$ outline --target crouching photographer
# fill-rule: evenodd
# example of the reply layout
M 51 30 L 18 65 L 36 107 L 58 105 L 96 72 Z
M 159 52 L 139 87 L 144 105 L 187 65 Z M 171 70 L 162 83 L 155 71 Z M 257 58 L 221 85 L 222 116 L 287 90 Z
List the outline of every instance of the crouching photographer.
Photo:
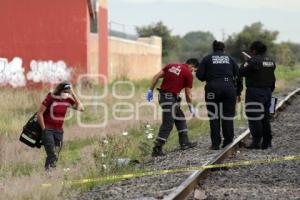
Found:
M 72 108 L 79 111 L 83 112 L 84 108 L 81 102 L 73 90 L 71 83 L 66 81 L 57 85 L 54 92 L 48 94 L 42 103 L 39 110 L 37 114 L 39 123 L 43 131 L 42 134 L 42 142 L 44 146 L 47 155 L 45 165 L 45 171 L 56 167 L 56 163 L 58 159 L 58 155 L 62 147 L 63 141 L 63 125 L 68 108 Z

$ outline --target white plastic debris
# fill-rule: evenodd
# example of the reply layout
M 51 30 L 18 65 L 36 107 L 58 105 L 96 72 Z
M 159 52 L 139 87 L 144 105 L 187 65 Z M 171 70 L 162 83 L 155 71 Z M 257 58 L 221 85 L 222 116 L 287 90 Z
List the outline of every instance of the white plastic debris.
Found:
M 196 189 L 194 193 L 194 199 L 199 200 L 203 200 L 207 198 L 206 193 L 205 195 L 205 191 L 197 189 Z
M 119 158 L 115 160 L 117 165 L 121 166 L 126 165 L 137 164 L 141 163 L 137 160 L 133 160 L 129 158 Z
M 128 165 L 130 161 L 130 159 L 128 158 L 118 158 L 116 161 L 117 164 L 120 165 Z

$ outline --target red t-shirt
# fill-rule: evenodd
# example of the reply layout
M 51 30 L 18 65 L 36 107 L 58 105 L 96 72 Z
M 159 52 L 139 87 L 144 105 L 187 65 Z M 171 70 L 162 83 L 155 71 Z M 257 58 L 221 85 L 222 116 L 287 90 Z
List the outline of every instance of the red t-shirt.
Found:
M 64 120 L 68 107 L 72 106 L 76 103 L 75 102 L 72 98 L 62 99 L 54 97 L 52 93 L 49 93 L 45 99 L 42 103 L 43 105 L 47 107 L 47 108 L 43 115 L 44 118 L 45 128 L 53 129 L 58 130 L 63 130 L 63 126 Z
M 163 81 L 160 88 L 166 92 L 175 93 L 173 94 L 179 95 L 182 89 L 185 88 L 192 88 L 193 86 L 193 76 L 187 64 L 169 64 L 163 68 L 164 74 L 164 76 Z

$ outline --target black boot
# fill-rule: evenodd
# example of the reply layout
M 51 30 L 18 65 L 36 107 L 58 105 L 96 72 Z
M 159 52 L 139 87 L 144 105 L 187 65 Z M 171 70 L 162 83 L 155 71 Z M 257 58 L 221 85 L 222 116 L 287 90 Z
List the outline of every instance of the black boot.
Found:
M 252 143 L 249 145 L 245 147 L 248 149 L 261 149 L 261 138 L 259 137 L 253 137 L 252 139 Z
M 266 150 L 264 149 L 272 148 L 272 144 L 271 141 L 263 141 L 261 147 L 261 149 Z
M 154 157 L 165 156 L 165 155 L 162 150 L 162 146 L 156 146 L 153 148 L 152 157 Z
M 210 150 L 219 150 L 220 149 L 219 146 L 216 145 L 212 145 L 210 148 Z
M 245 147 L 248 149 L 261 149 L 261 145 L 259 143 L 255 143 L 253 142 L 249 145 Z
M 181 145 L 181 150 L 185 150 L 196 147 L 197 146 L 197 142 L 188 142 L 188 143 Z

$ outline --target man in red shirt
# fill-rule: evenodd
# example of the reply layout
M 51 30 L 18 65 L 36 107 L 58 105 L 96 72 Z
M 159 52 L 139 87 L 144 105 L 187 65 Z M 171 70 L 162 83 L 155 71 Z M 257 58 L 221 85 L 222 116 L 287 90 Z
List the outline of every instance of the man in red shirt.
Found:
M 185 89 L 186 100 L 189 105 L 189 109 L 191 113 L 195 116 L 195 110 L 192 105 L 192 94 L 191 90 L 193 86 L 193 72 L 199 64 L 198 59 L 190 59 L 184 64 L 169 64 L 162 69 L 159 73 L 154 76 L 152 81 L 151 86 L 147 93 L 147 100 L 150 102 L 153 98 L 153 91 L 159 80 L 159 79 L 163 78 L 163 81 L 159 90 L 159 102 L 161 107 L 163 111 L 162 120 L 162 124 L 159 131 L 152 154 L 153 157 L 162 156 L 164 155 L 162 148 L 170 134 L 170 133 L 173 128 L 174 122 L 177 129 L 179 137 L 179 142 L 182 150 L 195 147 L 198 144 L 189 142 L 188 135 L 187 136 L 188 131 L 184 113 L 183 112 L 180 107 L 180 103 L 181 99 L 179 95 L 182 89 Z

